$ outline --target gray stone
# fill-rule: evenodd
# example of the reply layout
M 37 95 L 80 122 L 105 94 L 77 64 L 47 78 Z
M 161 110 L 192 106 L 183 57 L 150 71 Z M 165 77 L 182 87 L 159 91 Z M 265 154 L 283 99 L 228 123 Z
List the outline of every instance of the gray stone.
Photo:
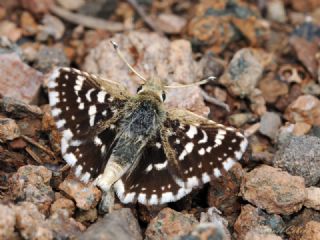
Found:
M 78 239 L 83 240 L 89 239 L 94 240 L 109 240 L 116 239 L 118 240 L 135 239 L 139 240 L 142 239 L 141 231 L 138 223 L 134 216 L 129 208 L 124 208 L 113 212 L 106 215 L 88 228 L 87 231 L 78 236 Z
M 282 145 L 280 149 L 276 153 L 273 162 L 274 166 L 287 170 L 290 174 L 303 177 L 307 186 L 312 186 L 319 182 L 320 178 L 320 140 L 318 137 L 310 136 L 291 137 L 286 144 Z
M 275 140 L 278 134 L 278 131 L 281 125 L 281 120 L 279 115 L 273 112 L 267 112 L 261 117 L 260 124 L 260 129 L 259 129 L 261 133 L 262 134 L 268 137 L 273 140 Z

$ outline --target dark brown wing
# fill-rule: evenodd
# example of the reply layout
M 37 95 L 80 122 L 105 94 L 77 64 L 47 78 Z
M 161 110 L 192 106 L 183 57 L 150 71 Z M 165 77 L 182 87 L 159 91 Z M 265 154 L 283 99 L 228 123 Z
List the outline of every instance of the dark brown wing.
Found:
M 48 85 L 49 95 L 49 102 L 51 107 L 51 111 L 56 123 L 56 125 L 62 136 L 61 143 L 61 150 L 63 157 L 69 165 L 75 166 L 76 175 L 80 177 L 84 182 L 88 182 L 90 178 L 98 176 L 103 170 L 107 160 L 109 149 L 114 139 L 116 132 L 116 125 L 111 125 L 103 131 L 96 131 L 100 124 L 105 122 L 115 117 L 118 112 L 123 108 L 127 100 L 125 90 L 120 90 L 118 85 L 105 81 L 93 75 L 70 68 L 59 68 L 54 70 L 49 79 Z

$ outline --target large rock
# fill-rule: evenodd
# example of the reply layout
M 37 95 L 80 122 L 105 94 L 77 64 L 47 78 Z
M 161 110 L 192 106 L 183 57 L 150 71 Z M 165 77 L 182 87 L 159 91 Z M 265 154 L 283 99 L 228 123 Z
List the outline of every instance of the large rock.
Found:
M 316 184 L 320 179 L 320 140 L 318 137 L 310 136 L 302 136 L 298 137 L 291 137 L 288 141 L 284 143 L 276 153 L 273 161 L 273 165 L 280 168 L 284 169 L 291 174 L 303 177 L 307 186 L 311 186 Z
M 269 213 L 288 215 L 296 212 L 301 209 L 306 198 L 306 191 L 303 177 L 293 176 L 279 169 L 264 165 L 264 166 L 259 167 L 244 175 L 241 187 L 241 193 L 243 198 L 260 208 L 265 209 Z

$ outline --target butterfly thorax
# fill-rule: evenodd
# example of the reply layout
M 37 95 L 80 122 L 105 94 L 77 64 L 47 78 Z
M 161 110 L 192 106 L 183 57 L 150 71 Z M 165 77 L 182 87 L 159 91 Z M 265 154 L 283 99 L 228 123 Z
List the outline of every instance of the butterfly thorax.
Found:
M 165 118 L 165 114 L 162 108 L 162 103 L 156 95 L 144 93 L 132 98 L 132 100 L 128 102 L 125 113 L 118 126 L 119 130 L 116 139 L 116 144 L 112 151 L 112 155 L 117 158 L 118 162 L 122 165 L 131 165 L 133 162 L 138 160 L 143 152 L 146 145 L 150 142 L 154 140 Z

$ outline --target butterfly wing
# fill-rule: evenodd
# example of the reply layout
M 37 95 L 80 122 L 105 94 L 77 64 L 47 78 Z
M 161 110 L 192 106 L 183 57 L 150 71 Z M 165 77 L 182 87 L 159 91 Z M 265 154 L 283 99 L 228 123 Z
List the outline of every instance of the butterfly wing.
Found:
M 157 142 L 148 145 L 141 158 L 131 173 L 129 171 L 123 175 L 121 179 L 116 182 L 114 186 L 116 192 L 120 200 L 124 203 L 128 203 L 137 201 L 146 205 L 151 205 L 162 204 L 178 200 L 190 192 L 191 192 L 191 189 L 187 189 L 178 185 L 172 174 L 168 170 L 168 160 L 165 154 L 165 152 L 160 140 L 160 134 Z
M 247 147 L 248 142 L 244 135 L 239 131 L 231 127 L 227 127 L 196 115 L 190 112 L 182 110 L 169 110 L 168 117 L 164 124 L 167 131 L 164 137 L 167 144 L 166 151 L 170 152 L 174 154 L 173 158 L 174 164 L 170 165 L 174 168 L 170 170 L 179 179 L 178 184 L 187 189 L 193 188 L 208 182 L 214 177 L 218 178 L 225 172 L 230 170 L 236 161 L 240 160 Z
M 93 75 L 71 68 L 57 68 L 51 75 L 48 82 L 49 100 L 52 114 L 56 123 L 57 128 L 61 133 L 61 150 L 63 157 L 70 166 L 75 166 L 76 175 L 81 177 L 84 182 L 88 182 L 90 178 L 98 176 L 103 170 L 108 158 L 109 150 L 115 137 L 117 125 L 112 124 L 99 130 L 99 126 L 111 119 L 116 119 L 117 113 L 123 108 L 128 96 L 125 90 L 121 90 L 118 85 L 103 80 Z

